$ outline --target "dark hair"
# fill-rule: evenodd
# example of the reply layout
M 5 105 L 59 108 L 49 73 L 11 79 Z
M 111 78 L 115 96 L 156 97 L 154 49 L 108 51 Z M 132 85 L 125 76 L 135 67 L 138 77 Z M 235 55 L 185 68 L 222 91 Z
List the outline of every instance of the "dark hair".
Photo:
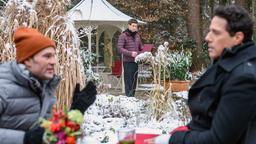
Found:
M 133 23 L 138 24 L 138 21 L 135 19 L 130 19 L 128 22 L 129 26 L 130 25 Z
M 247 11 L 241 7 L 233 5 L 228 5 L 230 6 L 219 6 L 215 11 L 214 16 L 217 16 L 225 19 L 227 22 L 226 30 L 228 31 L 231 36 L 234 36 L 236 32 L 243 32 L 244 36 L 243 42 L 251 41 L 252 40 L 253 28 L 253 23 L 251 18 Z

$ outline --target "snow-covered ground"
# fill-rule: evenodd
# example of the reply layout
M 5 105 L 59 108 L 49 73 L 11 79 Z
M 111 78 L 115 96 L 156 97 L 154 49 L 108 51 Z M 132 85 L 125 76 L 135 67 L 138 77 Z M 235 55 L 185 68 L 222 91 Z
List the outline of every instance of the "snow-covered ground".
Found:
M 108 144 L 117 144 L 117 138 L 116 131 L 121 128 L 147 128 L 157 130 L 163 133 L 167 133 L 178 126 L 186 124 L 187 119 L 182 118 L 180 111 L 184 108 L 185 100 L 187 96 L 187 92 L 181 92 L 174 95 L 179 98 L 175 100 L 175 110 L 169 112 L 163 116 L 161 121 L 157 121 L 151 118 L 150 114 L 149 105 L 149 100 L 141 100 L 133 97 L 119 96 L 115 96 L 107 94 L 102 94 L 98 95 L 96 101 L 86 112 L 84 116 L 85 118 L 85 122 L 82 127 L 84 130 L 86 137 L 82 143 L 97 144 L 103 143 Z

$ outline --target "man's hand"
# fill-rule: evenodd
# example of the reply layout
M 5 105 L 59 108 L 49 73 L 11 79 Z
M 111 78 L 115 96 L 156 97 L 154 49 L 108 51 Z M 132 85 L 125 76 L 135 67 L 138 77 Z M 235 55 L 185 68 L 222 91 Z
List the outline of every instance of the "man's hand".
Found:
M 93 82 L 89 81 L 85 88 L 80 91 L 80 84 L 76 84 L 76 85 L 73 96 L 73 101 L 71 105 L 71 109 L 76 109 L 80 110 L 81 113 L 84 113 L 88 108 L 91 104 L 93 104 L 96 99 L 97 92 L 96 87 Z
M 26 144 L 43 144 L 43 135 L 45 130 L 43 129 L 45 128 L 39 127 L 35 128 L 34 128 L 25 132 L 23 143 Z
M 137 56 L 137 52 L 133 51 L 131 55 L 133 56 L 131 57 L 136 57 Z

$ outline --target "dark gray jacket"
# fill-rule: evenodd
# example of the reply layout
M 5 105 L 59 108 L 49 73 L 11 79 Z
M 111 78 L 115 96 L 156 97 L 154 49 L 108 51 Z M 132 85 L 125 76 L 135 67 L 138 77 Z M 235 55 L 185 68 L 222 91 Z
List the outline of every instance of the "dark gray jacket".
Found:
M 40 82 L 35 78 L 29 74 L 28 70 L 26 70 L 24 65 L 18 64 L 14 61 L 0 64 L 0 138 L 1 144 L 23 144 L 24 131 L 31 129 L 37 121 L 40 116 L 46 118 L 50 116 L 50 112 L 52 107 L 56 100 L 54 92 L 60 80 L 58 76 L 55 76 L 52 80 L 48 81 L 42 81 Z

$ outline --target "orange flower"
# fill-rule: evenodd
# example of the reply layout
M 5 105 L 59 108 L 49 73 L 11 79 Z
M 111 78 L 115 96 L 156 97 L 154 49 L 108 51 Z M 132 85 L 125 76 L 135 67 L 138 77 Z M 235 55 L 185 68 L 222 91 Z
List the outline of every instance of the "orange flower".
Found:
M 52 132 L 56 132 L 60 130 L 61 128 L 61 124 L 57 123 L 53 123 L 50 125 L 50 129 Z
M 76 140 L 74 136 L 68 136 L 66 139 L 66 144 L 76 144 Z

